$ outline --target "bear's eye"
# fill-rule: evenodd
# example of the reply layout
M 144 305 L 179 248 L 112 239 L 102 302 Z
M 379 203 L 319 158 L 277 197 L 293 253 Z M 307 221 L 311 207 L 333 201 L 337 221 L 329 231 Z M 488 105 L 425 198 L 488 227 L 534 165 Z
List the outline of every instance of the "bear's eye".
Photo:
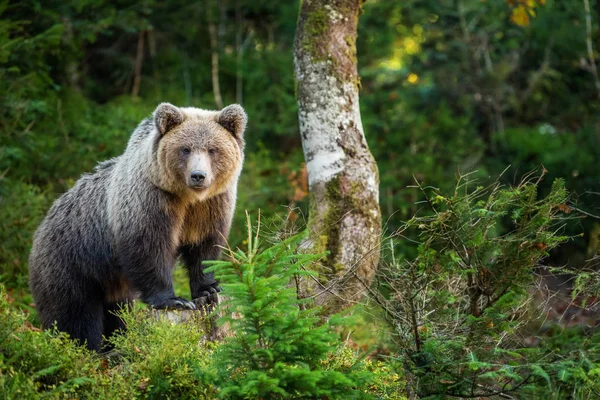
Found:
M 212 148 L 208 150 L 209 155 L 215 155 L 217 151 L 216 149 Z
M 183 147 L 181 150 L 183 154 L 187 155 L 190 154 L 191 150 L 189 147 Z

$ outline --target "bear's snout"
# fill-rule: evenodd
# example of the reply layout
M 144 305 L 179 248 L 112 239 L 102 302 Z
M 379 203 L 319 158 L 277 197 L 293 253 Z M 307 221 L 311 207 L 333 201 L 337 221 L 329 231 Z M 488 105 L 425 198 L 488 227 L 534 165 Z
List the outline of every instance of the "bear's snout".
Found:
M 206 178 L 206 173 L 200 170 L 196 170 L 191 172 L 190 176 L 190 180 L 191 186 L 202 186 Z
M 198 151 L 189 155 L 189 159 L 188 157 L 186 171 L 184 174 L 187 186 L 194 190 L 203 190 L 208 188 L 212 184 L 213 180 L 212 170 L 211 166 L 212 158 L 207 155 L 204 151 Z

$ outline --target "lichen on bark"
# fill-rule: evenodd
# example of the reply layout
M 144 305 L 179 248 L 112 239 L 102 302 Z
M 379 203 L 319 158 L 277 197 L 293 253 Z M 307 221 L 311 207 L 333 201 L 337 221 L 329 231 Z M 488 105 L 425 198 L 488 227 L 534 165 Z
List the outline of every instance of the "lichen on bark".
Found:
M 300 128 L 309 177 L 310 203 L 309 228 L 312 251 L 329 251 L 326 264 L 320 271 L 322 285 L 330 289 L 316 300 L 319 304 L 326 304 L 334 311 L 358 298 L 371 281 L 379 259 L 379 243 L 381 231 L 381 218 L 378 200 L 379 180 L 377 166 L 369 150 L 364 134 L 360 115 L 358 91 L 359 81 L 356 65 L 356 31 L 361 0 L 304 0 L 301 5 L 295 48 L 295 66 Z M 324 292 L 322 288 L 313 288 L 312 292 Z

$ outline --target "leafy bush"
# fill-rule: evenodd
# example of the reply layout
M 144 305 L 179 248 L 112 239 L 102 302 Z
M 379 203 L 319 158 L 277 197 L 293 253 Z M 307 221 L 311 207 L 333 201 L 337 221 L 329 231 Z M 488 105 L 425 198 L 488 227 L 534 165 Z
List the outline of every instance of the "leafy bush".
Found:
M 460 180 L 452 196 L 444 196 L 440 192 L 419 186 L 432 214 L 410 219 L 404 229 L 418 228 L 421 240 L 417 258 L 411 261 L 392 258 L 391 265 L 381 273 L 382 288 L 375 297 L 385 310 L 387 319 L 393 328 L 395 343 L 402 351 L 399 359 L 404 365 L 411 391 L 423 397 L 457 396 L 461 397 L 507 395 L 512 392 L 537 393 L 545 387 L 554 388 L 564 381 L 565 372 L 558 376 L 560 370 L 582 369 L 579 374 L 595 373 L 594 360 L 584 367 L 569 357 L 561 360 L 552 355 L 554 350 L 542 347 L 531 348 L 526 343 L 528 325 L 541 315 L 532 308 L 532 289 L 535 281 L 535 269 L 551 249 L 570 239 L 559 234 L 561 224 L 571 209 L 566 203 L 567 193 L 561 180 L 556 180 L 549 195 L 541 199 L 536 198 L 539 180 L 532 179 L 513 187 L 505 187 L 495 184 L 488 188 L 479 187 L 471 191 L 467 182 Z M 566 359 L 573 363 L 569 368 Z
M 3 398 L 37 398 L 41 393 L 50 398 L 60 398 L 78 393 L 83 398 L 98 398 L 98 394 L 113 386 L 118 390 L 124 382 L 120 374 L 101 374 L 97 372 L 101 366 L 100 360 L 82 347 L 76 345 L 63 334 L 57 334 L 51 331 L 41 331 L 26 321 L 25 314 L 13 308 L 9 303 L 4 289 L 0 287 L 0 317 L 2 321 L 0 325 L 0 392 Z
M 33 233 L 43 218 L 52 200 L 52 195 L 46 191 L 41 191 L 38 186 L 28 184 L 20 182 L 3 182 L 0 178 L 0 220 L 3 221 L 3 226 L 0 230 L 0 270 L 0 281 L 10 288 L 22 288 L 27 286 L 27 261 L 31 245 Z
M 126 334 L 113 337 L 114 349 L 109 357 L 105 358 L 78 346 L 65 335 L 51 330 L 43 331 L 30 325 L 24 314 L 9 303 L 6 294 L 2 288 L 0 303 L 0 317 L 3 322 L 0 326 L 0 397 L 5 398 L 69 398 L 92 399 L 155 398 L 210 399 L 216 396 L 211 346 L 204 343 L 201 327 L 191 322 L 175 324 L 163 319 L 150 318 L 146 310 L 134 310 L 121 314 L 128 326 Z
M 210 399 L 215 398 L 218 388 L 214 368 L 214 346 L 206 341 L 206 323 L 203 318 L 194 318 L 174 323 L 160 314 L 150 317 L 147 309 L 140 308 L 123 312 L 121 315 L 128 329 L 126 334 L 113 336 L 110 341 L 114 346 L 113 353 L 117 354 L 114 364 L 115 369 L 126 371 L 130 389 L 147 398 Z

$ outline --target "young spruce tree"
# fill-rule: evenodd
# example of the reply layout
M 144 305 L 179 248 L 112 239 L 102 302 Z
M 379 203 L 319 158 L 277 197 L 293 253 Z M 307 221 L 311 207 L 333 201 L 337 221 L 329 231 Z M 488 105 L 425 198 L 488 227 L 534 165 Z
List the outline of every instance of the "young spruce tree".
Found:
M 361 388 L 368 378 L 367 373 L 350 370 L 331 370 L 326 367 L 326 357 L 341 344 L 337 333 L 331 329 L 336 320 L 334 316 L 325 324 L 320 323 L 317 308 L 303 308 L 295 287 L 291 284 L 298 276 L 307 275 L 305 267 L 324 256 L 297 252 L 301 241 L 306 239 L 304 233 L 290 237 L 263 251 L 259 250 L 258 228 L 254 236 L 248 219 L 248 251 L 226 249 L 230 261 L 211 261 L 211 266 L 227 295 L 226 305 L 228 317 L 222 317 L 221 322 L 229 323 L 234 336 L 229 338 L 219 346 L 215 357 L 221 377 L 222 388 L 220 394 L 224 398 L 260 398 L 265 399 L 312 398 L 347 399 L 368 397 Z

